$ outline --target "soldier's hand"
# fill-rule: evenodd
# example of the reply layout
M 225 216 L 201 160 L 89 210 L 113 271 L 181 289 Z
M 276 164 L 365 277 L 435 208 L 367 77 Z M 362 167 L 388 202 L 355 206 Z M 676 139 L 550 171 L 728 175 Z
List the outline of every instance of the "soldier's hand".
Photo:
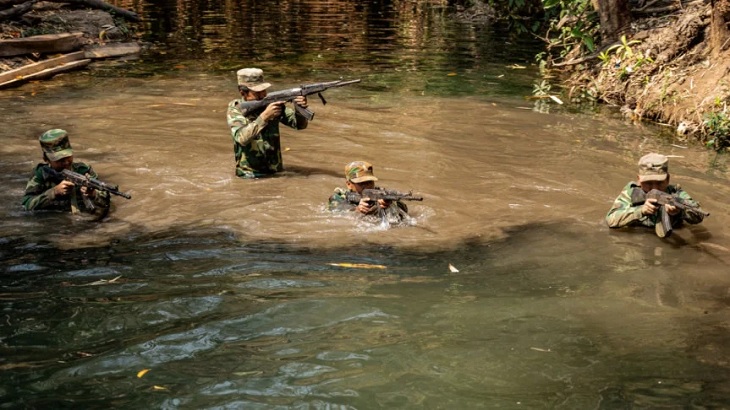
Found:
M 285 102 L 281 101 L 279 102 L 275 102 L 268 105 L 264 111 L 260 115 L 264 120 L 268 122 L 276 119 L 281 116 L 284 106 Z
M 679 214 L 681 211 L 681 209 L 677 207 L 670 204 L 666 204 L 665 207 L 668 214 L 672 216 Z
M 378 206 L 379 204 L 380 208 L 387 208 L 391 205 L 392 201 L 384 199 L 379 199 L 378 202 Z
M 651 215 L 655 214 L 658 208 L 656 204 L 657 199 L 653 198 L 651 198 L 646 200 L 644 204 L 642 205 L 641 210 L 642 215 Z
M 307 96 L 298 96 L 292 101 L 296 104 L 303 108 L 307 108 L 308 106 Z
M 373 207 L 371 206 L 371 202 L 369 198 L 361 198 L 361 199 L 356 208 L 356 212 L 357 211 L 363 214 L 367 214 L 371 212 Z
M 81 186 L 83 187 L 80 187 L 80 191 L 83 196 L 91 198 L 95 198 L 96 194 L 94 189 L 93 188 L 89 188 L 85 186 Z
M 61 196 L 68 195 L 71 191 L 75 185 L 72 182 L 64 180 L 65 181 L 62 181 L 54 187 L 54 194 L 57 196 Z

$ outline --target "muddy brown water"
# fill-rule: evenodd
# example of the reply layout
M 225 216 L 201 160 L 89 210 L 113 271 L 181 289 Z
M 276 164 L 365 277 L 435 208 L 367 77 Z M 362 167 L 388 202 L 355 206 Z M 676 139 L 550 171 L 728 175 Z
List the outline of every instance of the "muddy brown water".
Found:
M 0 304 L 0 394 L 9 407 L 230 408 L 525 408 L 727 407 L 730 400 L 727 338 L 730 241 L 726 201 L 730 196 L 724 158 L 651 127 L 627 123 L 614 115 L 577 113 L 523 99 L 530 90 L 529 73 L 497 62 L 460 76 L 434 71 L 404 83 L 361 66 L 344 76 L 362 78 L 362 84 L 327 92 L 328 105 L 309 99 L 316 118 L 305 131 L 282 130 L 286 172 L 275 178 L 248 181 L 235 178 L 232 146 L 225 122 L 225 106 L 235 95 L 233 70 L 175 69 L 147 76 L 112 76 L 108 66 L 1 93 L 0 110 L 5 125 L 0 131 L 0 171 L 3 175 Z M 104 180 L 116 183 L 133 199 L 115 198 L 112 216 L 99 225 L 59 213 L 32 215 L 21 210 L 20 201 L 31 167 L 39 161 L 38 134 L 52 126 L 70 130 L 76 159 L 91 163 Z M 685 227 L 663 241 L 647 230 L 608 230 L 602 219 L 621 187 L 635 176 L 638 157 L 650 150 L 670 155 L 672 180 L 682 185 L 712 214 L 701 225 Z M 325 211 L 325 203 L 333 188 L 343 184 L 343 165 L 356 158 L 373 162 L 382 186 L 418 193 L 425 201 L 411 203 L 412 226 L 388 228 Z M 339 66 L 317 72 L 273 77 L 277 89 L 340 76 Z M 495 93 L 447 92 L 449 81 L 478 77 Z M 439 85 L 437 92 L 420 82 L 424 77 Z M 129 63 L 134 70 L 150 62 Z

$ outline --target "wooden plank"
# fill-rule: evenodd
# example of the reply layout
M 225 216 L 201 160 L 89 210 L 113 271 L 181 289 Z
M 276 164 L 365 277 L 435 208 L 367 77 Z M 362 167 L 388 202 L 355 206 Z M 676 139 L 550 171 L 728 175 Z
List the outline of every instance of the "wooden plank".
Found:
M 103 45 L 98 45 L 85 49 L 85 57 L 93 59 L 113 57 L 117 57 L 139 53 L 142 50 L 139 44 L 133 42 L 131 43 L 114 43 Z
M 51 54 L 69 52 L 81 48 L 81 42 L 82 32 L 76 32 L 72 33 L 67 33 L 42 35 L 13 39 L 0 40 L 0 57 L 6 57 L 36 53 L 49 53 Z
M 88 65 L 91 61 L 91 59 L 85 59 L 66 63 L 62 65 L 49 68 L 27 76 L 19 77 L 0 84 L 0 89 L 21 84 L 28 81 L 44 79 L 50 77 L 59 73 L 68 71 Z
M 81 51 L 68 54 L 62 56 L 34 63 L 15 69 L 0 73 L 0 88 L 10 85 L 26 81 L 29 77 L 35 79 L 39 78 L 37 74 L 46 73 L 42 75 L 52 75 L 60 71 L 55 72 L 51 70 L 57 67 L 63 67 L 67 64 L 79 61 L 84 59 L 84 52 Z M 66 71 L 77 66 L 67 66 L 62 71 Z M 87 65 L 88 61 L 81 65 Z

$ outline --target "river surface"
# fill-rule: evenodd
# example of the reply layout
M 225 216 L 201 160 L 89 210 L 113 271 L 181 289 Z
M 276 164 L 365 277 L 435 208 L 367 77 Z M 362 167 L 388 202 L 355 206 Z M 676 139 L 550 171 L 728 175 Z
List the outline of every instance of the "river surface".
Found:
M 0 92 L 0 170 L 4 188 L 0 193 L 0 408 L 294 408 L 298 409 L 439 408 L 730 408 L 730 249 L 727 159 L 676 137 L 662 127 L 628 123 L 608 109 L 599 114 L 575 112 L 551 103 L 526 99 L 539 76 L 531 63 L 535 43 L 506 36 L 496 27 L 455 22 L 436 2 L 281 1 L 278 7 L 247 1 L 170 6 L 141 3 L 137 11 L 147 16 L 146 37 L 156 45 L 135 61 L 95 63 L 90 69 Z M 275 90 L 313 82 L 359 78 L 361 83 L 326 92 L 327 105 L 310 96 L 315 118 L 304 131 L 281 128 L 286 172 L 272 179 L 246 180 L 235 178 L 232 143 L 225 121 L 225 105 L 236 96 L 235 69 L 255 65 L 264 69 Z M 41 160 L 37 137 L 50 127 L 69 130 L 76 160 L 91 163 L 102 179 L 117 184 L 133 198 L 114 197 L 112 214 L 102 224 L 71 215 L 23 212 L 20 203 L 32 167 Z M 681 229 L 665 240 L 648 230 L 608 230 L 602 219 L 623 186 L 635 177 L 638 157 L 652 151 L 670 155 L 671 176 L 712 214 L 702 224 Z M 353 160 L 371 161 L 382 186 L 424 196 L 424 201 L 409 203 L 413 220 L 406 226 L 388 226 L 326 211 L 325 202 L 335 187 L 344 185 L 344 165 Z

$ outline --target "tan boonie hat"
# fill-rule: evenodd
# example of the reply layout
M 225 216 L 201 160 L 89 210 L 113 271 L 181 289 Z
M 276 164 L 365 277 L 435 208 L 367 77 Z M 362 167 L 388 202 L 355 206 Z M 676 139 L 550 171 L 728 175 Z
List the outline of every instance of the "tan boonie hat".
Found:
M 256 68 L 245 68 L 237 71 L 238 86 L 244 86 L 253 91 L 258 92 L 262 91 L 266 89 L 272 85 L 264 81 L 263 70 Z
M 66 131 L 61 129 L 51 129 L 42 134 L 39 139 L 40 144 L 43 151 L 47 158 L 52 161 L 57 161 L 73 155 L 72 148 Z
M 363 161 L 354 161 L 345 166 L 345 176 L 347 180 L 356 183 L 360 183 L 368 181 L 379 181 L 373 174 L 373 167 L 370 163 Z
M 642 157 L 639 161 L 639 182 L 652 181 L 664 181 L 668 175 L 668 158 L 662 154 L 651 153 Z

